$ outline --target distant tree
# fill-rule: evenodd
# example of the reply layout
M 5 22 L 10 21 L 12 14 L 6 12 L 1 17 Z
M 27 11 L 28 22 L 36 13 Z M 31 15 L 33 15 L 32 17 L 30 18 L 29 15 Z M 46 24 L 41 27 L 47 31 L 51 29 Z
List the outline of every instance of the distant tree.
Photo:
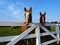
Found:
M 54 23 L 59 23 L 56 21 L 54 21 Z
M 55 22 L 50 22 L 53 23 Z

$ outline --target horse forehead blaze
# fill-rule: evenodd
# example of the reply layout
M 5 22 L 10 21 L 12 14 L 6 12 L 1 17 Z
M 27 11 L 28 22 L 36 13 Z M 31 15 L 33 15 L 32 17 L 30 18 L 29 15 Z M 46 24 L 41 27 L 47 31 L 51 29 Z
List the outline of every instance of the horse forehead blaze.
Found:
M 29 15 L 31 13 L 27 12 L 26 11 L 26 15 Z
M 31 14 L 31 12 L 32 11 L 28 10 L 26 11 L 25 12 L 25 16 L 27 16 Z

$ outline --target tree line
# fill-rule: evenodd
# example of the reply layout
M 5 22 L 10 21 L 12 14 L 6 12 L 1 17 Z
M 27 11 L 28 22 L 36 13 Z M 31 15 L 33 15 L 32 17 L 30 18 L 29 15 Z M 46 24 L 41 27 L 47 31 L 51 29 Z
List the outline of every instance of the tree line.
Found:
M 56 23 L 60 24 L 60 22 L 55 21 L 53 22 L 50 23 Z

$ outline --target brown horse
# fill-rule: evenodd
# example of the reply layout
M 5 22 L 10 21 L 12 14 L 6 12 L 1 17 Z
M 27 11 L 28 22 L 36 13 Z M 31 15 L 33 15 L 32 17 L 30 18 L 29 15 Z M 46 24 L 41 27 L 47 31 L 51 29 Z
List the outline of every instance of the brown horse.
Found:
M 26 10 L 26 8 L 24 8 L 25 14 L 24 13 L 25 18 L 25 22 L 23 22 L 27 25 L 25 26 L 22 26 L 22 32 L 23 32 L 28 28 L 31 26 L 28 26 L 29 23 L 32 23 L 32 8 L 31 6 L 30 10 Z
M 40 11 L 40 21 L 41 25 L 43 25 L 44 27 L 45 23 L 45 19 L 46 11 L 43 15 Z M 46 41 L 46 37 L 42 37 L 43 40 L 40 40 L 44 42 Z M 41 33 L 45 32 L 41 27 L 40 29 L 40 33 Z
M 40 11 L 40 22 L 43 26 L 45 23 L 45 19 L 46 11 L 43 15 Z
M 20 27 L 18 26 L 10 26 L 10 30 L 14 29 L 18 29 Z
M 25 8 L 24 7 L 25 15 L 24 13 L 25 18 L 25 22 L 23 22 L 27 25 L 26 26 L 22 26 L 22 32 L 23 32 L 31 26 L 28 26 L 29 23 L 32 23 L 32 7 L 28 10 Z M 32 39 L 28 40 L 27 38 L 25 41 L 24 39 L 24 45 L 27 45 L 30 41 L 31 43 L 31 45 L 35 45 L 32 43 L 34 43 Z M 33 31 L 31 32 L 28 34 L 33 33 Z
M 40 11 L 40 23 L 44 26 L 46 22 L 45 23 L 45 19 L 46 11 L 43 15 Z M 48 36 L 43 37 L 45 42 L 46 41 L 49 39 L 46 39 L 50 37 Z M 44 30 L 40 28 L 40 32 L 43 33 L 41 32 L 46 32 Z M 46 28 L 50 30 L 50 26 L 45 26 Z

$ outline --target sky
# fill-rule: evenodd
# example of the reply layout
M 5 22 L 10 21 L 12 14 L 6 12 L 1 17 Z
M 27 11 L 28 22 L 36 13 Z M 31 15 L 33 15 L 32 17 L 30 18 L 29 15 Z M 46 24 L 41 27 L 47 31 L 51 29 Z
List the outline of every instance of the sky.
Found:
M 46 12 L 46 22 L 49 22 L 54 21 L 52 22 L 57 21 L 59 22 L 60 20 L 60 0 L 0 0 L 0 21 L 4 21 L 15 22 L 24 22 L 24 18 L 25 20 L 24 15 L 24 8 L 25 6 L 27 10 L 28 9 L 29 10 L 31 6 L 32 8 L 32 22 L 39 22 L 40 16 L 40 11 L 42 13 Z

